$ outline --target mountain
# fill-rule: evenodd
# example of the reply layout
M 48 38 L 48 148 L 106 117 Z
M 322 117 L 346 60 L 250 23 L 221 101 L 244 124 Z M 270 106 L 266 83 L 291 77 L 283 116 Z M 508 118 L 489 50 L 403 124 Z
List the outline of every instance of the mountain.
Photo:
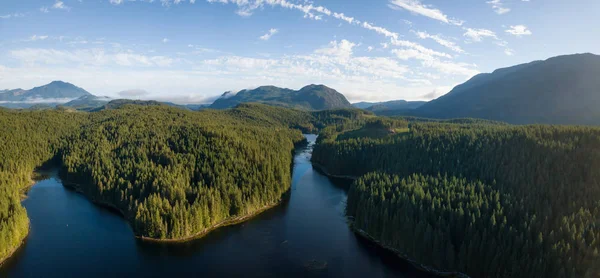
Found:
M 110 109 L 118 109 L 126 105 L 133 104 L 131 105 L 153 106 L 159 106 L 166 105 L 173 106 L 170 104 L 164 103 L 152 100 L 141 100 L 119 99 L 115 99 L 117 100 L 112 100 L 109 102 L 103 105 L 92 110 L 93 111 L 98 111 Z
M 83 96 L 78 98 L 64 104 L 62 105 L 66 107 L 71 107 L 80 110 L 88 110 L 99 107 L 108 103 L 111 99 L 107 97 L 102 97 L 91 95 L 85 95 Z
M 209 107 L 211 105 L 209 104 L 186 104 L 182 106 L 184 106 L 193 111 L 197 111 L 205 109 Z
M 91 94 L 83 89 L 72 84 L 60 81 L 54 81 L 46 85 L 27 90 L 19 89 L 9 90 L 5 90 L 0 93 L 0 101 L 26 102 L 27 101 L 44 99 L 49 100 L 61 100 L 77 98 Z
M 463 84 L 456 86 L 451 92 L 416 109 L 409 114 L 417 116 L 435 118 L 460 118 L 464 117 L 479 118 L 501 121 L 516 124 L 530 124 L 534 123 L 559 124 L 600 125 L 600 56 L 588 53 L 554 57 L 544 61 L 538 61 L 507 68 L 499 69 L 491 73 L 477 75 Z
M 352 103 L 352 106 L 356 108 L 363 109 L 369 108 L 370 107 L 374 105 L 380 104 L 383 102 L 359 102 L 355 103 Z
M 134 105 L 153 106 L 162 106 L 162 105 L 175 107 L 186 110 L 192 110 L 197 111 L 205 108 L 209 105 L 203 104 L 191 104 L 181 105 L 170 102 L 161 102 L 153 100 L 142 100 L 120 99 L 114 99 L 116 100 L 111 100 L 107 102 L 92 109 L 88 109 L 91 111 L 97 111 L 109 109 L 118 109 L 125 105 L 129 105 L 130 104 Z
M 395 110 L 408 110 L 415 109 L 425 104 L 427 102 L 423 101 L 413 101 L 399 100 L 395 100 L 393 101 L 383 102 L 376 104 L 373 105 L 365 109 L 376 113 L 378 113 L 376 112 Z
M 235 94 L 231 92 L 226 92 L 211 105 L 210 108 L 217 109 L 222 109 L 234 107 L 242 103 L 255 102 L 278 106 L 310 110 L 322 110 L 336 108 L 347 108 L 352 107 L 346 98 L 340 93 L 335 90 L 323 85 L 308 85 L 297 91 L 289 89 L 272 86 L 262 86 L 252 90 L 243 90 Z

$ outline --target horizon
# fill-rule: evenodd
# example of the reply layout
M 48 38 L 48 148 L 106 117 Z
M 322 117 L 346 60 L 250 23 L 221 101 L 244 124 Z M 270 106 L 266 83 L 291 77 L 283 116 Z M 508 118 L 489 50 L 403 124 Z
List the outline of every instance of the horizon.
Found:
M 133 99 L 167 101 L 180 104 L 210 103 L 226 91 L 234 92 L 269 85 L 297 90 L 309 84 L 323 84 L 345 95 L 352 103 L 364 101 L 373 102 L 396 100 L 431 100 L 447 93 L 476 74 L 552 57 L 580 53 L 600 53 L 600 39 L 585 33 L 586 28 L 600 22 L 594 13 L 600 5 L 597 1 L 582 1 L 567 4 L 559 0 L 542 1 L 516 0 L 476 0 L 453 3 L 437 0 L 385 0 L 366 3 L 362 1 L 302 1 L 280 0 L 252 1 L 217 0 L 198 1 L 168 0 L 155 1 L 109 0 L 96 1 L 76 0 L 37 0 L 28 2 L 9 0 L 0 4 L 0 30 L 4 35 L 0 42 L 0 89 L 33 88 L 58 80 L 71 83 L 97 96 Z M 123 95 L 119 93 L 134 91 L 139 94 Z

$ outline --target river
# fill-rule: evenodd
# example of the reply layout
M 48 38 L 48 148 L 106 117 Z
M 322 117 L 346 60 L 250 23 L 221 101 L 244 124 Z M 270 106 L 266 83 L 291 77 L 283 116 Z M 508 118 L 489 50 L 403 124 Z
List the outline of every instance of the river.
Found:
M 241 224 L 221 228 L 200 239 L 182 243 L 153 243 L 135 239 L 127 222 L 118 214 L 93 204 L 83 196 L 62 186 L 61 181 L 51 172 L 47 179 L 39 181 L 32 187 L 23 203 L 31 221 L 31 230 L 25 245 L 0 267 L 0 277 L 155 277 L 176 276 L 229 277 L 428 277 L 392 254 L 357 236 L 349 229 L 345 215 L 346 190 L 343 182 L 334 182 L 314 170 L 310 162 L 310 156 L 316 135 L 306 135 L 310 145 L 296 152 L 294 159 L 293 179 L 290 198 L 284 203 Z

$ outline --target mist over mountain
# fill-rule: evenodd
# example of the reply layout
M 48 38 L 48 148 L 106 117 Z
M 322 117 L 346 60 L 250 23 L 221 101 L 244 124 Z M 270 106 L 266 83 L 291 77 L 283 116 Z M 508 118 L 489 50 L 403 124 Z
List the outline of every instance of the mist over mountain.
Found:
M 336 108 L 345 108 L 352 107 L 345 96 L 335 90 L 323 85 L 308 85 L 299 90 L 294 90 L 272 86 L 263 86 L 250 90 L 242 90 L 235 94 L 231 92 L 226 92 L 209 107 L 215 109 L 222 109 L 234 107 L 242 103 L 255 102 L 278 106 L 310 110 L 320 110 Z
M 11 108 L 27 108 L 33 106 L 37 108 L 53 107 L 60 105 L 81 110 L 107 109 L 129 104 L 157 105 L 162 104 L 193 110 L 198 110 L 207 108 L 222 109 L 234 107 L 242 103 L 254 102 L 277 106 L 307 110 L 319 110 L 354 107 L 365 109 L 384 116 L 407 115 L 430 118 L 479 118 L 518 124 L 567 124 L 600 125 L 600 73 L 600 56 L 592 54 L 576 54 L 555 57 L 544 61 L 536 61 L 477 75 L 466 82 L 453 88 L 449 93 L 429 102 L 400 100 L 383 102 L 362 102 L 350 104 L 344 95 L 324 85 L 309 85 L 297 90 L 268 86 L 262 86 L 255 89 L 224 93 L 211 104 L 188 104 L 182 105 L 164 101 L 131 100 L 127 98 L 146 96 L 148 92 L 141 90 L 130 90 L 117 93 L 125 99 L 112 100 L 106 97 L 94 96 L 85 90 L 70 83 L 57 81 L 30 90 L 16 89 L 0 91 L 0 106 Z
M 77 109 L 82 110 L 92 109 L 103 105 L 111 101 L 111 98 L 107 97 L 98 96 L 90 95 L 86 95 L 79 98 L 73 100 L 64 104 L 63 105 L 63 106 Z
M 600 124 L 600 62 L 600 56 L 587 53 L 554 57 L 544 61 L 537 61 L 506 68 L 499 69 L 491 73 L 479 74 L 468 81 L 455 87 L 451 92 L 416 109 L 411 114 L 422 117 L 437 118 L 459 118 L 463 117 L 480 118 L 501 121 L 516 124 L 530 124 L 534 123 L 553 124 L 571 124 L 594 125 Z
M 25 102 L 29 101 L 34 102 L 41 99 L 51 99 L 60 100 L 73 99 L 92 94 L 85 90 L 70 83 L 59 81 L 54 81 L 49 84 L 33 88 L 29 90 L 17 89 L 0 91 L 0 101 L 15 102 Z

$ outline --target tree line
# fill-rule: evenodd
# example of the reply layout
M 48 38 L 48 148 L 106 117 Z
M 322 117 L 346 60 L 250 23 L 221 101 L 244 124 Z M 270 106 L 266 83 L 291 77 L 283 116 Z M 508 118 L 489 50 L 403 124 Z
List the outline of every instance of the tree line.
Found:
M 257 104 L 242 104 L 233 109 L 193 112 L 153 103 L 144 105 L 125 104 L 115 107 L 106 107 L 90 113 L 61 108 L 36 111 L 0 109 L 0 190 L 0 262 L 18 247 L 28 233 L 29 223 L 25 209 L 20 204 L 22 193 L 33 182 L 31 178 L 35 168 L 50 161 L 58 168 L 64 184 L 75 187 L 93 201 L 119 210 L 131 224 L 136 235 L 160 239 L 182 239 L 201 233 L 221 222 L 245 216 L 279 202 L 290 188 L 293 148 L 305 141 L 301 132 L 315 132 L 333 123 L 339 124 L 356 120 L 370 113 L 354 109 L 309 112 Z
M 20 204 L 23 190 L 33 184 L 32 173 L 36 167 L 53 158 L 66 142 L 64 138 L 70 133 L 77 132 L 85 117 L 79 113 L 67 113 L 63 111 L 32 111 L 24 112 L 4 109 L 0 109 L 0 159 L 0 263 L 15 250 L 27 236 L 29 229 L 29 221 L 25 210 Z
M 600 273 L 598 268 L 600 243 L 600 173 L 596 170 L 600 165 L 600 128 L 557 126 L 512 126 L 475 121 L 468 124 L 411 121 L 406 132 L 390 133 L 386 136 L 351 136 L 367 126 L 346 130 L 332 127 L 325 129 L 312 157 L 314 162 L 325 167 L 329 174 L 361 177 L 353 183 L 348 197 L 347 214 L 354 217 L 354 227 L 367 233 L 388 246 L 397 249 L 420 262 L 447 270 L 460 271 L 475 277 L 594 277 Z

